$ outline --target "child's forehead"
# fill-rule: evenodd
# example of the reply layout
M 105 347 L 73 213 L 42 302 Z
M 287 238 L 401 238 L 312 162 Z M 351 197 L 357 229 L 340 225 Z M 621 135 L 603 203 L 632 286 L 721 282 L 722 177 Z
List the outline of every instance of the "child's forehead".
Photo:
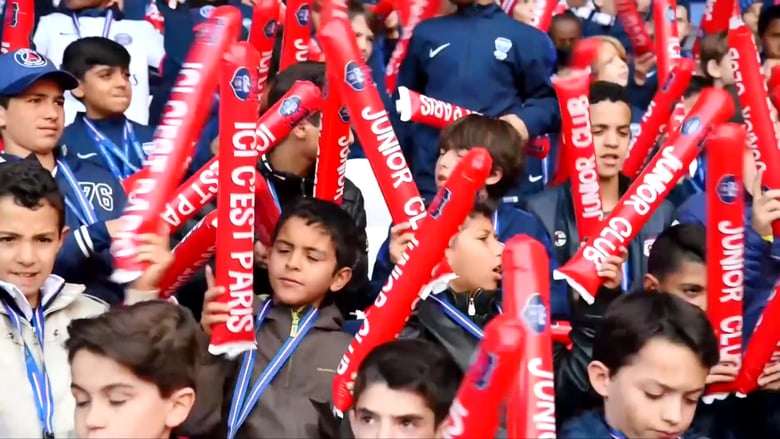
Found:
M 333 234 L 321 223 L 305 218 L 293 216 L 285 222 L 280 230 L 279 237 L 289 242 L 295 242 L 316 241 L 333 249 Z

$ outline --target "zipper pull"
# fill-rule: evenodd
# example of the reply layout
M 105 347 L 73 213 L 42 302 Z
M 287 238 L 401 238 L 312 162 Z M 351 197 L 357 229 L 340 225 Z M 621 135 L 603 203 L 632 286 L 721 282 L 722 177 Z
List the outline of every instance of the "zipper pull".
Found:
M 474 298 L 475 297 L 471 296 L 469 298 L 468 311 L 467 311 L 469 316 L 474 316 L 476 315 L 476 311 Z

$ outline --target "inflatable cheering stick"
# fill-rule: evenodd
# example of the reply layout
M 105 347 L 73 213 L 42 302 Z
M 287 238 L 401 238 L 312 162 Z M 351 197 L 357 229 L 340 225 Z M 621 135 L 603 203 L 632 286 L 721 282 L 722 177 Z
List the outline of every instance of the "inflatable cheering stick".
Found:
M 362 326 L 349 346 L 337 369 L 337 374 L 333 382 L 333 393 L 335 412 L 341 416 L 352 406 L 352 397 L 348 384 L 352 382 L 352 375 L 369 352 L 379 345 L 397 337 L 415 306 L 420 289 L 429 281 L 434 268 L 440 261 L 450 239 L 457 231 L 473 207 L 475 194 L 482 188 L 491 170 L 492 162 L 489 153 L 479 146 L 468 151 L 459 162 L 432 203 L 415 236 L 405 250 L 373 304 L 366 313 Z
M 222 6 L 215 9 L 198 33 L 173 87 L 164 113 L 154 135 L 155 150 L 147 157 L 143 178 L 137 179 L 130 192 L 122 217 L 121 231 L 113 238 L 111 248 L 115 269 L 111 279 L 118 283 L 128 283 L 138 278 L 149 264 L 135 262 L 138 235 L 158 232 L 165 205 L 186 169 L 182 164 L 190 161 L 199 132 L 207 118 L 218 82 L 220 59 L 239 35 L 241 24 L 241 14 L 237 8 L 230 6 Z M 249 87 L 241 92 L 249 94 Z
M 779 140 L 773 124 L 770 111 L 772 105 L 769 101 L 768 94 L 751 31 L 737 18 L 732 21 L 728 36 L 729 54 L 731 59 L 738 96 L 746 126 L 748 127 L 748 141 L 758 168 L 764 170 L 762 185 L 770 189 L 780 189 L 780 152 L 778 148 Z M 773 225 L 773 235 L 780 237 L 780 222 L 776 221 Z
M 340 86 L 336 75 L 330 75 L 326 85 L 329 96 L 325 99 L 322 114 L 322 129 L 319 141 L 315 176 L 314 197 L 330 201 L 340 205 L 343 201 L 346 166 L 350 150 L 351 125 L 348 111 L 342 105 Z
M 533 13 L 529 24 L 545 33 L 548 31 L 553 15 L 555 9 L 558 4 L 557 0 L 534 0 Z M 510 11 L 509 15 L 512 15 Z
M 672 61 L 672 70 L 663 86 L 657 90 L 642 118 L 640 124 L 640 131 L 638 135 L 632 137 L 629 154 L 622 168 L 622 173 L 632 179 L 638 175 L 645 163 L 651 150 L 655 145 L 660 133 L 664 131 L 667 123 L 672 115 L 673 109 L 682 97 L 690 82 L 696 65 L 693 60 L 686 58 L 679 58 Z
M 566 150 L 566 157 L 572 190 L 577 229 L 581 242 L 595 234 L 601 222 L 602 208 L 596 159 L 591 128 L 589 107 L 590 69 L 580 70 L 565 78 L 554 76 L 552 82 L 558 98 L 562 122 L 562 137 Z
M 673 60 L 680 58 L 680 42 L 677 34 L 676 15 L 676 0 L 658 0 L 653 2 L 653 20 L 655 27 L 656 46 L 659 81 L 665 83 L 670 75 L 673 65 Z M 666 126 L 666 134 L 670 135 L 679 129 L 685 114 L 684 104 L 680 99 L 676 104 L 672 112 L 672 118 Z
M 771 76 L 768 85 L 770 92 L 770 97 L 773 104 L 778 112 L 780 112 L 780 65 L 775 65 L 771 71 Z
M 397 78 L 400 66 L 407 53 L 409 43 L 415 27 L 421 22 L 435 17 L 440 9 L 441 0 L 414 0 L 399 2 L 399 13 L 401 26 L 400 37 L 393 51 L 386 67 L 386 77 L 385 81 L 388 93 L 392 95 L 396 88 Z M 404 14 L 409 18 L 404 21 Z M 497 39 L 495 44 L 499 44 Z M 409 12 L 401 12 L 405 10 Z
M 645 22 L 642 16 L 638 13 L 637 5 L 635 0 L 617 0 L 616 5 L 617 13 L 617 17 L 628 35 L 635 56 L 640 57 L 654 50 L 653 42 L 645 26 Z
M 487 325 L 473 362 L 466 373 L 464 379 L 452 404 L 449 415 L 443 428 L 442 437 L 446 439 L 465 439 L 494 437 L 499 425 L 503 404 L 508 392 L 516 378 L 516 372 L 522 359 L 523 351 L 524 333 L 520 323 L 510 316 L 502 315 L 496 317 Z
M 712 262 L 707 265 L 708 290 L 707 301 L 707 313 L 717 336 L 722 361 L 728 355 L 742 355 L 742 320 L 745 242 L 743 168 L 743 153 L 746 143 L 746 131 L 741 124 L 728 123 L 716 126 L 708 136 L 705 144 L 707 160 L 706 181 L 707 232 L 706 237 L 707 260 Z M 708 388 L 704 400 L 722 399 L 736 390 L 735 382 L 711 384 Z
M 311 38 L 311 4 L 310 0 L 288 0 L 285 16 L 284 29 L 279 71 L 283 71 L 288 67 L 296 63 L 303 62 L 308 60 L 308 54 L 309 42 Z
M 758 388 L 758 380 L 774 353 L 780 340 L 780 296 L 778 292 L 780 288 L 780 281 L 774 285 L 773 291 L 749 341 L 743 357 L 742 366 L 736 380 L 736 386 L 741 394 L 747 394 Z
M 2 33 L 2 41 L 0 44 L 0 53 L 6 53 L 15 51 L 19 49 L 27 49 L 31 48 L 31 41 L 35 24 L 35 7 L 34 0 L 7 0 L 5 4 L 5 9 Z
M 627 246 L 680 179 L 686 173 L 691 162 L 699 154 L 699 147 L 711 126 L 727 121 L 734 113 L 734 105 L 728 92 L 721 89 L 708 88 L 703 90 L 679 131 L 669 138 L 621 198 L 609 216 L 603 221 L 601 231 L 582 246 L 572 259 L 554 272 L 554 279 L 565 279 L 572 288 L 580 294 L 587 303 L 593 303 L 595 294 L 603 280 L 597 273 L 597 269 L 609 255 L 617 255 L 621 246 Z
M 517 381 L 512 388 L 508 403 L 507 414 L 507 436 L 521 438 L 554 438 L 556 430 L 554 396 L 552 348 L 549 305 L 550 301 L 549 262 L 545 248 L 540 242 L 526 235 L 518 235 L 506 242 L 502 256 L 504 307 L 504 314 L 522 323 L 524 335 L 524 346 L 522 359 Z
M 235 91 L 231 93 L 222 93 L 219 104 L 220 108 L 219 186 L 217 205 L 221 206 L 218 216 L 219 227 L 217 237 L 215 284 L 226 289 L 216 301 L 230 305 L 228 322 L 215 324 L 212 328 L 209 351 L 212 355 L 224 355 L 228 358 L 235 358 L 242 353 L 256 348 L 254 329 L 253 291 L 255 220 L 255 181 L 258 152 L 256 148 L 256 112 L 258 104 L 256 92 L 245 95 Z M 234 89 L 238 86 L 253 89 L 257 83 L 257 70 L 249 67 L 259 64 L 259 54 L 249 42 L 233 44 L 223 61 L 220 89 L 224 91 Z
M 604 40 L 594 37 L 589 37 L 576 42 L 572 50 L 570 62 L 570 68 L 578 70 L 592 69 L 598 58 L 598 52 Z
M 396 109 L 399 115 L 400 120 L 404 122 L 415 122 L 441 129 L 455 121 L 469 114 L 479 113 L 453 104 L 429 97 L 418 93 L 402 86 L 398 88 L 398 100 L 396 100 Z
M 218 211 L 214 210 L 204 217 L 184 238 L 173 250 L 174 261 L 163 276 L 160 282 L 160 298 L 166 299 L 174 295 L 180 287 L 187 283 L 195 274 L 201 270 L 214 255 L 216 250 L 216 235 Z
M 413 178 L 378 91 L 361 59 L 354 34 L 348 21 L 339 17 L 334 17 L 322 26 L 318 34 L 318 40 L 322 46 L 327 58 L 337 71 L 338 75 L 337 79 L 341 86 L 341 96 L 347 108 L 355 130 L 371 166 L 395 224 L 409 222 L 412 230 L 417 230 L 420 220 L 425 217 L 425 208 Z
M 258 0 L 255 4 L 253 11 L 252 25 L 249 36 L 249 42 L 257 51 L 260 57 L 257 82 L 257 95 L 262 96 L 265 90 L 270 70 L 271 61 L 277 32 L 279 27 L 278 21 L 279 11 L 279 0 Z

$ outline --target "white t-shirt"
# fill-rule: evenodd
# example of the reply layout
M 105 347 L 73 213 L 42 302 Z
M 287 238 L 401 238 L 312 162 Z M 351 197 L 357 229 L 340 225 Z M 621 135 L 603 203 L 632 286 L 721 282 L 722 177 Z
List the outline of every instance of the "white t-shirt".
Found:
M 146 20 L 123 20 L 112 20 L 108 29 L 108 37 L 125 47 L 131 55 L 130 68 L 132 91 L 131 105 L 125 113 L 126 117 L 140 124 L 147 124 L 149 117 L 149 83 L 148 66 L 159 69 L 165 54 L 162 35 Z M 61 66 L 64 52 L 69 44 L 81 37 L 94 36 L 102 36 L 107 23 L 105 17 L 79 17 L 80 36 L 71 15 L 57 12 L 42 17 L 35 33 L 33 40 L 37 50 L 49 58 L 57 67 Z M 84 106 L 68 93 L 66 97 L 65 108 L 66 125 L 72 123 L 78 111 L 84 111 Z

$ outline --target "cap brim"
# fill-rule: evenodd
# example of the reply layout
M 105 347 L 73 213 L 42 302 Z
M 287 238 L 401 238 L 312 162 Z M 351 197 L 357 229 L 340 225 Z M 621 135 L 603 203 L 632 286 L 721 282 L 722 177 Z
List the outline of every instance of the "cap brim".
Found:
M 22 94 L 36 82 L 43 79 L 47 79 L 55 81 L 62 89 L 64 91 L 71 90 L 79 86 L 78 80 L 71 74 L 65 71 L 59 70 L 55 70 L 33 75 L 29 75 L 19 79 L 4 90 L 0 90 L 0 94 L 11 96 L 14 96 Z

